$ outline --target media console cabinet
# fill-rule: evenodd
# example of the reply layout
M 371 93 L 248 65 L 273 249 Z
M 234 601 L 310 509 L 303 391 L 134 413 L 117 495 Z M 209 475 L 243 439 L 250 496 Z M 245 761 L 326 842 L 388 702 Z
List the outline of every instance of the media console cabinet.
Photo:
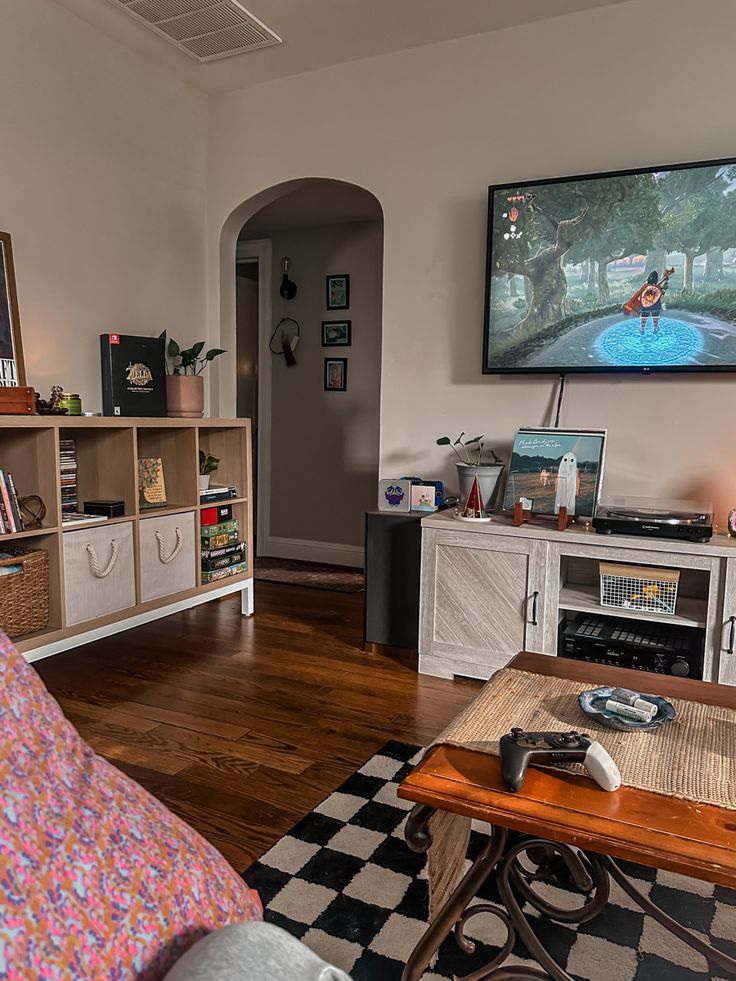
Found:
M 704 632 L 703 680 L 736 685 L 736 540 L 718 534 L 707 545 L 618 535 L 604 536 L 578 523 L 560 533 L 552 522 L 538 520 L 515 528 L 510 517 L 494 515 L 491 522 L 473 526 L 455 519 L 451 512 L 439 512 L 422 520 L 422 555 L 419 654 L 419 672 L 447 678 L 457 675 L 486 679 L 520 651 L 556 655 L 560 619 L 570 611 L 701 628 Z M 602 607 L 599 602 L 599 564 L 600 560 L 681 570 L 676 615 Z
M 49 623 L 47 629 L 14 639 L 15 644 L 31 661 L 239 591 L 243 615 L 253 612 L 252 469 L 250 419 L 194 419 L 39 416 L 0 416 L 0 468 L 11 472 L 18 496 L 39 495 L 47 507 L 42 527 L 0 537 L 0 551 L 8 544 L 44 549 L 49 555 Z M 202 584 L 200 553 L 200 505 L 198 480 L 200 448 L 220 459 L 214 480 L 219 484 L 236 486 L 238 496 L 229 502 L 247 545 L 247 572 L 208 584 Z M 62 524 L 60 484 L 60 440 L 74 439 L 77 459 L 77 496 L 80 510 L 86 500 L 115 499 L 125 502 L 125 516 L 82 525 Z M 146 510 L 139 507 L 138 458 L 161 457 L 168 503 L 164 507 Z M 95 571 L 88 546 L 92 547 L 97 565 Z

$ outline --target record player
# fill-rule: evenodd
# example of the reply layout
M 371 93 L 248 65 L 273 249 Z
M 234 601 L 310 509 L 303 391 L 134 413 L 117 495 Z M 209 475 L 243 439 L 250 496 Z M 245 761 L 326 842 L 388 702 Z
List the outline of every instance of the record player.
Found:
M 713 508 L 711 503 L 623 496 L 603 498 L 597 507 L 592 523 L 598 533 L 631 535 L 705 543 L 713 536 Z

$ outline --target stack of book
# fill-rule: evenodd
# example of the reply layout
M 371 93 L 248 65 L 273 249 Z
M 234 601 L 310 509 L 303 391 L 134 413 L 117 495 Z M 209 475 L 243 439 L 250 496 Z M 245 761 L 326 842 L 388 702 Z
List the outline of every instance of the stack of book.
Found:
M 237 497 L 237 489 L 233 486 L 224 486 L 212 485 L 206 490 L 200 491 L 200 504 L 212 504 L 221 501 L 233 499 Z
M 98 523 L 102 521 L 107 520 L 108 516 L 83 513 L 64 513 L 62 520 L 62 525 L 73 525 L 78 526 Z
M 62 523 L 68 514 L 73 514 L 77 512 L 77 470 L 76 445 L 74 439 L 60 439 L 60 474 Z
M 12 475 L 8 472 L 0 469 L 0 534 L 9 534 L 26 530 L 23 521 Z
M 202 583 L 206 584 L 235 575 L 242 575 L 247 570 L 247 558 L 246 543 L 241 539 L 237 519 L 232 518 L 211 524 L 201 524 L 201 553 Z

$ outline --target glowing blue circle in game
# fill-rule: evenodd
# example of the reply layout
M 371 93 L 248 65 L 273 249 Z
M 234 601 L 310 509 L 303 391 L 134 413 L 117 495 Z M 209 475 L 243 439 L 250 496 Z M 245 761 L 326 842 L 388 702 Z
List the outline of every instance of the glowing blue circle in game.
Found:
M 647 319 L 645 332 L 641 334 L 639 317 L 631 317 L 614 324 L 603 332 L 596 342 L 597 352 L 604 363 L 626 366 L 686 365 L 692 363 L 705 346 L 701 331 L 685 322 L 664 317 L 660 317 L 658 334 L 654 333 L 651 318 Z

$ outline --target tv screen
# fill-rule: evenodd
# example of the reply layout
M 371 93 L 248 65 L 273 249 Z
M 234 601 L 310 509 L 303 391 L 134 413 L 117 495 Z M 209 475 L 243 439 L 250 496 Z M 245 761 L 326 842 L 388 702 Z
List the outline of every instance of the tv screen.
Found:
M 682 371 L 736 370 L 736 159 L 490 187 L 483 372 Z

